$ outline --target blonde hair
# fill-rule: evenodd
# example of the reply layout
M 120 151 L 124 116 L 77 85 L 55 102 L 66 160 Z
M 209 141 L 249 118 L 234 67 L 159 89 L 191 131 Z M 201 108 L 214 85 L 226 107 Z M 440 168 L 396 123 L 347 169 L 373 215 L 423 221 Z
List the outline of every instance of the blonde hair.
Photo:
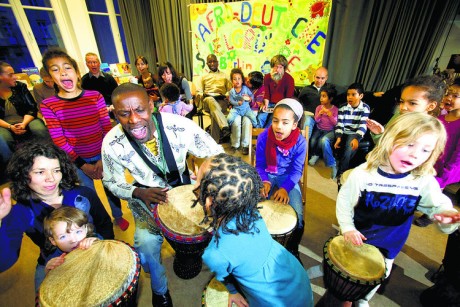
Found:
M 424 113 L 416 112 L 411 112 L 398 116 L 396 120 L 389 124 L 375 148 L 367 155 L 367 170 L 377 169 L 381 165 L 389 165 L 389 157 L 395 148 L 412 143 L 421 136 L 428 133 L 433 133 L 436 137 L 437 141 L 429 158 L 410 173 L 416 177 L 427 175 L 435 175 L 436 173 L 433 167 L 434 164 L 443 151 L 446 143 L 447 137 L 446 131 L 443 125 L 439 120 L 432 116 Z
M 94 227 L 88 220 L 87 214 L 83 211 L 75 207 L 63 206 L 51 212 L 49 216 L 45 217 L 44 222 L 44 233 L 47 240 L 45 248 L 51 249 L 52 247 L 49 241 L 49 237 L 53 237 L 53 229 L 56 223 L 61 222 L 66 222 L 67 224 L 66 230 L 68 233 L 71 229 L 73 224 L 76 224 L 79 228 L 87 224 L 87 237 L 94 235 Z

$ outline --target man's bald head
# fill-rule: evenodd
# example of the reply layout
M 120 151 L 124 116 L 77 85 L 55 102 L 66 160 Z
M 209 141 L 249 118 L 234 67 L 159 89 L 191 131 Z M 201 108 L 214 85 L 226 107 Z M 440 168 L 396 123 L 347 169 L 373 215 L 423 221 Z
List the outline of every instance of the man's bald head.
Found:
M 327 68 L 323 67 L 319 67 L 316 71 L 315 73 L 314 82 L 316 87 L 321 88 L 326 82 L 328 78 L 328 72 Z

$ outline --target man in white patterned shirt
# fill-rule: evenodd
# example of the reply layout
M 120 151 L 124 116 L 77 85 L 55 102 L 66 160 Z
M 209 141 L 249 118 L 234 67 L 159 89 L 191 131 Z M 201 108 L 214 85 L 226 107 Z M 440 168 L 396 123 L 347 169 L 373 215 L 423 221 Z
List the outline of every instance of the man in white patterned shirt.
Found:
M 104 138 L 102 149 L 102 156 L 104 172 L 103 177 L 103 183 L 119 198 L 127 200 L 134 217 L 136 226 L 134 241 L 134 246 L 139 254 L 144 271 L 151 273 L 152 299 L 153 306 L 172 306 L 171 298 L 168 291 L 165 270 L 161 262 L 161 257 L 160 253 L 163 240 L 160 229 L 154 222 L 151 210 L 155 205 L 167 203 L 167 190 L 180 185 L 190 183 L 186 161 L 186 154 L 190 153 L 197 157 L 204 158 L 223 152 L 222 147 L 215 142 L 207 133 L 191 120 L 174 114 L 166 113 L 152 113 L 153 109 L 145 89 L 133 84 L 127 83 L 119 86 L 112 94 L 112 101 L 114 108 L 114 113 L 119 122 Z M 128 183 L 125 177 L 126 168 L 136 180 L 133 184 Z

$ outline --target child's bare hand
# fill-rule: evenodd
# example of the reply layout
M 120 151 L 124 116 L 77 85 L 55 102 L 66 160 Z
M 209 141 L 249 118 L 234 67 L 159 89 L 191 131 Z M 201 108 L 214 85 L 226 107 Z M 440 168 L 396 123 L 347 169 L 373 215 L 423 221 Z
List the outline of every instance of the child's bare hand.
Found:
M 356 150 L 358 147 L 359 143 L 357 139 L 353 139 L 350 143 L 350 145 L 352 149 L 352 150 Z
M 46 265 L 45 270 L 46 275 L 50 270 L 54 269 L 64 263 L 66 254 L 67 253 L 63 253 L 63 254 L 58 257 L 57 257 L 50 259 Z
M 267 198 L 271 188 L 271 183 L 269 182 L 263 182 L 263 197 Z
M 241 101 L 238 101 L 238 105 L 241 106 L 243 104 L 243 100 L 239 100 Z
M 437 214 L 435 214 L 434 217 L 436 220 L 437 221 L 442 224 L 448 224 L 459 223 L 460 221 L 460 213 L 458 212 L 448 211 Z
M 11 190 L 8 188 L 4 188 L 1 193 L 0 198 L 0 221 L 10 213 L 12 207 L 11 196 Z
M 366 123 L 367 124 L 367 128 L 373 133 L 378 135 L 383 133 L 384 131 L 384 126 L 377 122 L 377 121 L 370 119 L 368 119 Z
M 81 249 L 85 250 L 89 248 L 94 242 L 98 240 L 98 238 L 94 237 L 88 237 L 90 238 L 86 238 L 81 241 L 80 242 L 78 246 L 79 249 Z
M 237 294 L 229 294 L 228 305 L 228 307 L 232 307 L 233 302 L 234 303 L 239 307 L 249 307 L 249 305 L 242 295 L 239 293 L 235 293 Z
M 344 238 L 346 242 L 349 242 L 355 245 L 360 246 L 363 244 L 363 240 L 367 240 L 368 239 L 357 230 L 353 230 L 343 233 Z
M 341 137 L 337 138 L 336 143 L 335 141 L 334 147 L 335 149 L 339 149 L 340 147 L 341 138 L 339 138 Z
M 288 193 L 284 188 L 280 188 L 274 193 L 273 198 L 276 201 L 284 203 L 284 204 L 288 204 L 289 202 L 289 198 Z

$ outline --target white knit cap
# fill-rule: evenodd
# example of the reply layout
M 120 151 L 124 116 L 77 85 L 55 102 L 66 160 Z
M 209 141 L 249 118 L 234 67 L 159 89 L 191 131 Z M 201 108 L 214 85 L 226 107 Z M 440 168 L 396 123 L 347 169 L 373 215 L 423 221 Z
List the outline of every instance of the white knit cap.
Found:
M 291 108 L 299 120 L 300 120 L 303 114 L 303 108 L 301 104 L 297 100 L 290 98 L 285 98 L 276 103 L 275 108 L 276 109 L 277 107 L 281 105 L 285 105 Z

